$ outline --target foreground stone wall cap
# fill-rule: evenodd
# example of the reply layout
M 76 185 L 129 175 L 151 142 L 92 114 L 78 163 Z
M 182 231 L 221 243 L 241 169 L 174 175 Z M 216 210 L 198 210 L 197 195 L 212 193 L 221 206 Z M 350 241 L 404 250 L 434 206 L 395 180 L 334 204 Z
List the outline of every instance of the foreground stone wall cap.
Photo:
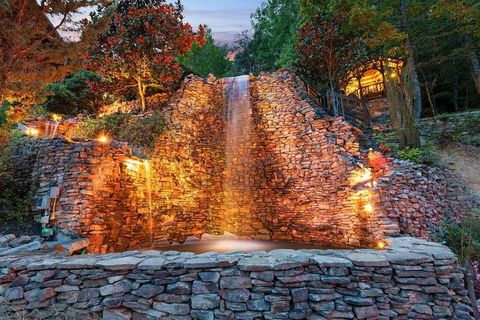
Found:
M 353 266 L 353 263 L 349 260 L 332 256 L 328 256 L 318 255 L 313 257 L 310 259 L 320 267 L 347 267 L 349 268 Z
M 139 264 L 137 268 L 140 270 L 151 270 L 153 271 L 158 270 L 162 270 L 163 267 L 165 262 L 165 259 L 160 257 L 156 257 L 154 258 L 148 258 Z
M 366 267 L 379 267 L 388 266 L 389 262 L 386 256 L 381 253 L 376 254 L 372 253 L 359 253 L 355 252 L 350 254 L 346 256 L 346 258 L 352 261 L 354 265 Z
M 57 267 L 60 269 L 87 269 L 94 268 L 96 263 L 98 262 L 100 257 L 87 256 L 85 257 L 77 257 L 71 258 L 66 261 L 59 263 Z
M 131 270 L 136 268 L 138 264 L 139 264 L 144 261 L 144 259 L 128 256 L 130 257 L 117 258 L 106 260 L 101 261 L 95 264 L 98 266 L 105 268 L 107 270 Z

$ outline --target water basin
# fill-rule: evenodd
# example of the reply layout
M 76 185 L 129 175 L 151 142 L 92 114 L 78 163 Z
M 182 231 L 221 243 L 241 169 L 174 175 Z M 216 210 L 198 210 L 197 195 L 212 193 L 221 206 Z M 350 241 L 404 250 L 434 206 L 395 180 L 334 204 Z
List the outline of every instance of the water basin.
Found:
M 307 249 L 341 249 L 338 247 L 334 247 L 325 245 L 308 243 L 276 241 L 258 240 L 203 240 L 199 241 L 193 241 L 182 244 L 176 244 L 167 246 L 165 245 L 156 245 L 149 249 L 161 251 L 174 251 L 199 253 L 212 252 L 212 251 L 221 253 L 224 252 L 240 251 L 246 253 L 260 251 L 270 251 L 280 249 L 290 249 L 294 250 Z

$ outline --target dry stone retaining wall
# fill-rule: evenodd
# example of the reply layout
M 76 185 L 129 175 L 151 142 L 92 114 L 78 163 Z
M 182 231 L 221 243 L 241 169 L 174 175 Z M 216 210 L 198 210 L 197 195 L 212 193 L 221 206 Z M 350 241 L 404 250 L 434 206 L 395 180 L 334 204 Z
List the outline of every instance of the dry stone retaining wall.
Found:
M 318 118 L 314 108 L 302 98 L 298 92 L 298 83 L 296 78 L 285 72 L 262 75 L 252 82 L 253 110 L 257 130 L 263 146 L 263 164 L 270 193 L 269 197 L 262 196 L 258 201 L 266 202 L 271 214 L 269 227 L 275 240 L 314 241 L 319 240 L 332 244 L 345 244 L 357 246 L 373 246 L 382 236 L 382 230 L 375 213 L 363 219 L 355 207 L 352 197 L 357 191 L 350 183 L 350 179 L 357 169 L 365 163 L 355 137 L 355 129 L 340 118 Z
M 144 169 L 141 161 L 132 155 L 126 144 L 114 142 L 106 144 L 94 141 L 69 142 L 63 139 L 39 139 L 32 142 L 27 140 L 23 143 L 32 151 L 22 156 L 26 163 L 31 163 L 32 188 L 35 195 L 33 209 L 38 218 L 43 215 L 47 207 L 54 208 L 55 224 L 63 229 L 70 230 L 87 237 L 90 242 L 89 251 L 94 252 L 121 251 L 138 247 L 146 242 L 150 242 L 148 197 Z M 58 188 L 58 197 L 50 193 L 54 188 Z M 128 161 L 134 161 L 134 168 L 128 165 Z M 45 206 L 46 198 L 50 198 L 50 204 Z
M 387 251 L 352 250 L 275 250 L 269 253 L 195 254 L 175 252 L 130 252 L 113 254 L 70 257 L 40 256 L 20 257 L 10 256 L 0 261 L 1 273 L 0 300 L 8 303 L 22 313 L 29 313 L 37 319 L 42 319 L 56 313 L 75 319 L 96 319 L 99 314 L 104 320 L 155 319 L 369 319 L 473 319 L 461 271 L 452 252 L 441 245 L 410 238 L 392 239 L 392 247 Z
M 377 181 L 379 198 L 379 207 L 385 218 L 392 220 L 399 227 L 396 231 L 425 239 L 435 239 L 437 227 L 442 220 L 449 221 L 456 221 L 460 218 L 469 215 L 480 205 L 478 201 L 465 186 L 458 177 L 448 170 L 416 164 L 406 161 L 390 159 L 390 168 L 379 177 Z M 395 230 L 390 235 L 396 234 Z
M 147 246 L 153 243 L 183 242 L 188 236 L 200 236 L 205 233 L 218 234 L 229 231 L 246 238 L 315 242 L 337 246 L 373 247 L 386 234 L 405 233 L 428 238 L 433 224 L 445 217 L 454 217 L 466 214 L 473 206 L 463 196 L 465 190 L 452 177 L 441 170 L 395 161 L 374 174 L 375 186 L 353 185 L 350 179 L 369 164 L 366 155 L 355 137 L 360 131 L 338 118 L 326 117 L 324 113 L 319 113 L 306 101 L 299 80 L 287 71 L 261 75 L 250 82 L 252 126 L 251 140 L 245 148 L 249 153 L 249 161 L 236 168 L 238 183 L 234 197 L 243 204 L 230 213 L 225 188 L 226 99 L 226 88 L 229 82 L 223 79 L 188 77 L 164 113 L 166 124 L 165 133 L 160 137 L 147 168 L 141 159 L 134 157 L 126 145 L 115 142 L 104 144 L 94 141 L 68 142 L 62 139 L 37 139 L 20 157 L 29 160 L 22 162 L 32 166 L 36 205 L 54 187 L 59 187 L 60 191 L 56 210 L 57 224 L 90 238 L 90 252 L 112 252 Z M 361 208 L 370 203 L 372 212 L 365 214 Z M 366 201 L 357 195 L 367 196 Z

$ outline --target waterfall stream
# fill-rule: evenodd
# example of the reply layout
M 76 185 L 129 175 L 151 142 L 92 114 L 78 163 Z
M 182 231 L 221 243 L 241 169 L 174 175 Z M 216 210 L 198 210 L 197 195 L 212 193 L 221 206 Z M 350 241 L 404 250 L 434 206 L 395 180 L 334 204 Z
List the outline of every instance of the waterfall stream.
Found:
M 152 177 L 150 161 L 144 158 L 143 162 L 145 173 L 146 183 L 148 202 L 148 226 L 151 240 L 153 243 L 154 233 L 154 225 L 152 207 L 152 183 L 151 185 Z
M 226 212 L 225 216 L 226 220 L 227 230 L 233 232 L 238 231 L 239 221 L 243 219 L 248 219 L 250 211 L 250 169 L 251 133 L 253 126 L 252 110 L 250 104 L 249 81 L 249 75 L 232 78 L 228 78 L 226 90 L 227 96 L 227 125 L 225 151 L 225 158 L 226 162 L 224 184 L 224 203 Z

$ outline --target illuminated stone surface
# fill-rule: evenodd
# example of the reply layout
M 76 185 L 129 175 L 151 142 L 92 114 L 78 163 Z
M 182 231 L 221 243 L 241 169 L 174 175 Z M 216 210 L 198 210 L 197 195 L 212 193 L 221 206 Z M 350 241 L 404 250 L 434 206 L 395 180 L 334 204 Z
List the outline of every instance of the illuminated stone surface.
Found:
M 365 249 L 347 250 L 284 250 L 271 253 L 264 252 L 221 254 L 208 254 L 208 259 L 219 263 L 230 256 L 231 264 L 224 267 L 200 265 L 193 269 L 184 252 L 132 252 L 103 255 L 56 257 L 55 253 L 12 256 L 10 262 L 2 261 L 9 273 L 1 276 L 0 302 L 4 300 L 18 307 L 20 314 L 47 314 L 54 311 L 69 318 L 95 318 L 94 313 L 104 319 L 153 319 L 157 318 L 188 319 L 225 319 L 264 318 L 301 319 L 306 317 L 335 319 L 346 318 L 419 319 L 423 318 L 472 319 L 462 272 L 452 252 L 442 245 L 411 238 L 390 238 L 391 246 L 385 252 Z M 173 262 L 170 267 L 162 263 L 158 270 L 138 269 L 143 265 L 151 265 L 152 261 L 169 261 Z M 287 259 L 300 262 L 299 257 L 303 257 L 301 265 L 283 265 L 282 270 L 275 270 L 275 266 Z M 256 270 L 255 261 L 261 271 L 245 271 L 243 260 L 248 262 L 248 269 Z M 39 264 L 43 261 L 63 261 L 62 264 Z M 204 259 L 201 255 L 187 254 L 194 259 Z M 55 281 L 40 282 L 50 276 Z M 272 261 L 267 271 L 265 261 Z M 130 270 L 121 270 L 126 264 Z M 85 264 L 85 260 L 98 262 Z M 28 269 L 33 263 L 36 268 Z M 79 269 L 84 264 L 87 268 Z
M 248 143 L 240 143 L 243 153 L 249 155 L 243 163 L 230 160 L 234 165 L 227 166 L 226 145 L 228 130 L 227 112 L 230 80 L 209 78 L 188 77 L 164 112 L 166 131 L 159 139 L 147 170 L 142 159 L 136 158 L 126 144 L 113 141 L 104 145 L 97 141 L 68 142 L 62 139 L 41 139 L 28 143 L 12 151 L 19 156 L 11 166 L 19 170 L 17 176 L 34 181 L 36 204 L 55 187 L 60 187 L 56 216 L 58 226 L 77 232 L 89 240 L 89 251 L 101 253 L 124 251 L 160 243 L 181 242 L 206 233 L 215 234 L 230 232 L 242 239 L 248 238 L 302 242 L 313 242 L 342 247 L 375 247 L 385 235 L 403 233 L 428 238 L 436 223 L 446 216 L 454 218 L 471 211 L 471 201 L 465 197 L 465 189 L 448 171 L 391 159 L 387 168 L 372 169 L 371 175 L 377 186 L 366 188 L 361 184 L 352 186 L 351 179 L 370 164 L 366 151 L 361 149 L 358 137 L 362 132 L 339 118 L 327 117 L 321 109 L 315 108 L 307 101 L 301 82 L 288 72 L 278 72 L 271 74 L 263 74 L 249 82 L 250 109 L 243 109 L 238 117 L 252 116 Z M 232 182 L 224 181 L 228 171 L 234 171 Z M 164 261 L 169 266 L 179 262 Z M 147 171 L 152 173 L 147 180 Z

